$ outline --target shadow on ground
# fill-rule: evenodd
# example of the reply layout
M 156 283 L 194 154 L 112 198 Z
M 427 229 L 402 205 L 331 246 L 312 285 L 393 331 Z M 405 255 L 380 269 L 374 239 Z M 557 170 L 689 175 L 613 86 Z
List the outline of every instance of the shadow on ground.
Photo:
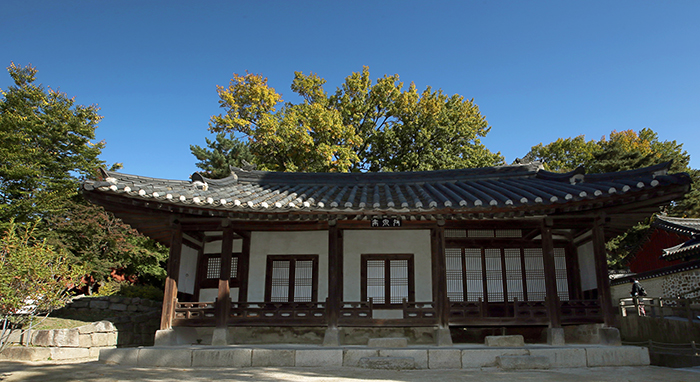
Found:
M 442 382 L 455 381 L 503 382 L 522 381 L 612 382 L 643 381 L 683 382 L 700 381 L 700 368 L 688 369 L 674 369 L 650 366 L 646 367 L 616 367 L 594 368 L 560 369 L 537 371 L 502 371 L 497 369 L 419 370 L 392 371 L 388 370 L 372 370 L 352 368 L 185 368 L 139 368 L 117 365 L 106 365 L 95 361 L 78 363 L 23 362 L 0 362 L 0 381 L 39 381 L 46 382 L 69 381 L 102 382 L 125 381 L 152 381 L 156 382 L 177 381 L 315 381 L 426 381 L 438 380 Z

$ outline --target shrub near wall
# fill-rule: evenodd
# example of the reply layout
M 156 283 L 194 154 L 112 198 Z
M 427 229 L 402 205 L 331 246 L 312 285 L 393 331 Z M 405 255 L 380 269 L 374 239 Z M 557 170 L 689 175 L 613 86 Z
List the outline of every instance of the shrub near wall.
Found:
M 117 340 L 117 346 L 121 347 L 138 346 L 153 346 L 155 333 L 159 328 L 162 302 L 135 297 L 107 296 L 94 297 L 82 296 L 75 298 L 63 308 L 52 313 L 53 317 L 74 318 L 83 319 L 88 316 L 96 321 L 103 320 L 111 322 L 116 328 L 118 333 Z

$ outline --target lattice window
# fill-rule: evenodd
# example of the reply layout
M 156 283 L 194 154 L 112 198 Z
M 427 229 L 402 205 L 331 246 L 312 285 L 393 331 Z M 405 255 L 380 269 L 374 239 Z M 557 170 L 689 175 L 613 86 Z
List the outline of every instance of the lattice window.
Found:
M 480 297 L 482 300 L 484 296 L 483 269 L 482 251 L 478 248 L 464 248 L 465 269 L 465 275 L 467 295 L 467 301 L 478 301 Z
M 451 301 L 465 301 L 465 277 L 464 275 L 465 271 L 463 253 L 461 248 L 449 248 L 445 249 L 446 263 L 447 298 Z
M 290 282 L 291 282 L 290 276 L 291 260 L 277 260 L 272 262 L 272 274 L 270 282 L 271 294 L 270 301 L 275 302 L 285 302 L 289 301 Z
M 221 254 L 203 254 L 200 264 L 200 288 L 216 288 L 218 285 L 218 280 L 220 279 L 221 267 Z M 238 286 L 239 281 L 238 276 L 238 262 L 240 253 L 233 253 L 232 255 L 230 277 L 230 286 L 233 287 Z
M 503 278 L 501 255 L 501 250 L 499 249 L 488 248 L 484 250 L 484 259 L 487 294 L 487 301 L 492 302 L 500 302 L 504 301 Z
M 490 238 L 494 237 L 494 230 L 490 229 L 486 229 L 488 230 L 468 230 L 468 237 L 473 238 Z
M 557 295 L 561 301 L 569 301 L 569 293 L 567 272 L 566 261 L 566 252 L 564 248 L 554 248 L 554 258 L 556 279 L 557 289 Z
M 518 238 L 522 237 L 522 230 L 520 229 L 512 229 L 508 230 L 495 230 L 495 237 L 500 238 Z
M 385 304 L 386 288 L 386 271 L 385 273 L 386 263 L 384 260 L 368 260 L 365 265 L 367 270 L 366 285 L 366 299 L 372 298 L 375 303 L 380 304 Z
M 477 301 L 481 298 L 489 302 L 519 301 L 544 301 L 546 294 L 546 288 L 543 256 L 541 248 L 453 248 L 445 249 L 448 297 L 452 301 Z M 555 275 L 558 297 L 564 301 L 569 299 L 568 278 L 566 263 L 566 252 L 564 248 L 555 248 Z
M 545 277 L 542 250 L 541 248 L 524 248 L 524 255 L 525 271 L 527 286 L 528 301 L 544 301 L 546 294 Z
M 206 274 L 206 279 L 219 279 L 221 270 L 221 257 L 208 257 L 207 261 Z M 238 268 L 238 256 L 233 256 L 231 265 L 230 278 L 233 279 L 237 278 Z
M 207 279 L 217 279 L 220 277 L 221 259 L 220 257 L 210 257 L 207 259 L 206 276 Z
M 409 295 L 409 278 L 408 269 L 409 271 L 408 259 L 404 260 L 390 260 L 388 263 L 390 267 L 390 279 L 388 284 L 391 289 L 389 296 L 391 304 L 398 304 L 402 303 L 403 299 L 408 299 Z
M 448 238 L 466 238 L 467 236 L 467 231 L 463 229 L 445 229 L 445 237 Z
M 362 291 L 362 299 L 367 302 L 371 297 L 374 305 L 389 307 L 399 305 L 405 300 L 414 301 L 414 280 L 413 255 L 404 255 L 390 254 L 388 255 L 362 255 L 362 269 L 361 273 Z
M 504 251 L 506 283 L 508 301 L 512 301 L 516 298 L 520 301 L 525 301 L 523 278 L 521 252 L 521 248 L 505 248 Z
M 318 271 L 318 255 L 269 255 L 267 263 L 266 288 L 266 301 L 275 302 L 311 302 L 317 300 Z

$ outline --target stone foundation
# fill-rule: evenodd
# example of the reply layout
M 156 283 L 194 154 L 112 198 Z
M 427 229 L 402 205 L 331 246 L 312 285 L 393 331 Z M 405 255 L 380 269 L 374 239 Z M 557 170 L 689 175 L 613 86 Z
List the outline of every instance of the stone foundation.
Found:
M 30 342 L 31 346 L 9 346 L 0 353 L 0 358 L 33 361 L 53 359 L 51 360 L 59 360 L 89 358 L 94 358 L 98 356 L 101 349 L 113 348 L 117 346 L 118 331 L 110 321 L 102 321 L 70 329 L 37 330 L 32 332 Z
M 216 347 L 200 346 L 104 349 L 100 353 L 99 362 L 144 367 L 176 367 L 180 368 L 195 367 L 317 367 L 334 366 L 403 369 L 465 369 L 489 367 L 497 367 L 510 370 L 519 369 L 571 368 L 607 366 L 642 366 L 651 364 L 647 348 L 627 346 L 604 346 L 556 347 L 543 345 L 518 348 L 489 348 L 483 345 L 464 347 L 412 347 L 396 349 L 382 349 L 363 347 L 332 348 L 317 346 L 268 345 L 263 347 L 251 346 L 238 346 Z
M 102 296 L 98 297 L 80 296 L 75 298 L 63 308 L 52 313 L 51 317 L 62 317 L 69 318 L 85 316 L 92 317 L 99 317 L 112 323 L 117 328 L 117 346 L 150 346 L 154 344 L 154 335 L 160 324 L 162 302 L 138 298 L 132 298 L 117 296 Z

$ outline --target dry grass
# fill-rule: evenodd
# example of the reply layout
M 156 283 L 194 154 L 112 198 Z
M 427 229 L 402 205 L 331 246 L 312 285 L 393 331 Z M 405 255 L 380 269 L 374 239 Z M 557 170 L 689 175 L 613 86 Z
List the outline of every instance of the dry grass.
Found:
M 39 320 L 36 324 L 32 325 L 32 330 L 39 330 L 62 329 L 66 329 L 78 327 L 90 324 L 93 320 L 85 321 L 77 319 L 58 318 L 52 317 L 47 317 L 47 318 Z

